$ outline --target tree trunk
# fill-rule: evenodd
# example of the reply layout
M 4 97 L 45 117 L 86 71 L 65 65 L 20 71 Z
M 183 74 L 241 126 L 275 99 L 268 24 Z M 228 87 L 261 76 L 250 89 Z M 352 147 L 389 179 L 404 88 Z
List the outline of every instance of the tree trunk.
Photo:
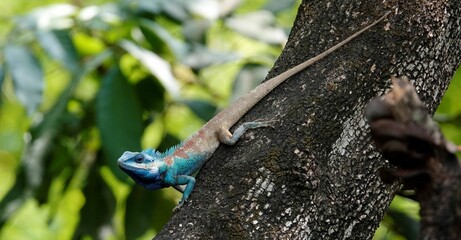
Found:
M 286 47 L 268 77 L 272 77 L 297 64 L 323 51 L 377 19 L 388 11 L 392 12 L 385 20 L 325 59 L 292 78 L 275 90 L 252 109 L 239 123 L 260 119 L 276 119 L 275 129 L 263 128 L 251 131 L 234 146 L 221 146 L 197 176 L 197 184 L 188 202 L 171 219 L 158 235 L 158 239 L 187 239 L 204 238 L 229 239 L 280 238 L 323 239 L 371 239 L 399 185 L 384 185 L 377 175 L 377 170 L 385 164 L 370 140 L 368 127 L 363 116 L 363 109 L 370 99 L 385 92 L 389 85 L 390 75 L 405 75 L 411 78 L 421 98 L 433 114 L 461 58 L 461 5 L 459 0 L 363 1 L 313 1 L 303 0 Z

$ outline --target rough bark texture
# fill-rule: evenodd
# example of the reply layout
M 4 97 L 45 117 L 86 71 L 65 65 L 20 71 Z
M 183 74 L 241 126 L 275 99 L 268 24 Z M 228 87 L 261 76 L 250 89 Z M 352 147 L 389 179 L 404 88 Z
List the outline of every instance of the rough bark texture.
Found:
M 363 117 L 364 106 L 371 98 L 383 94 L 388 87 L 390 75 L 406 75 L 413 79 L 417 90 L 431 113 L 437 106 L 461 58 L 461 29 L 460 25 L 461 9 L 459 0 L 361 1 L 332 0 L 328 1 L 305 1 L 301 5 L 288 42 L 269 77 L 274 76 L 296 64 L 321 52 L 381 16 L 387 11 L 392 11 L 391 15 L 382 23 L 319 63 L 294 77 L 275 90 L 242 119 L 240 123 L 257 119 L 277 119 L 276 129 L 265 128 L 251 131 L 233 147 L 221 146 L 197 176 L 197 183 L 188 203 L 174 215 L 157 237 L 161 239 L 253 239 L 257 238 L 286 239 L 368 239 L 372 237 L 397 188 L 383 184 L 375 172 L 385 164 L 369 139 L 368 127 Z

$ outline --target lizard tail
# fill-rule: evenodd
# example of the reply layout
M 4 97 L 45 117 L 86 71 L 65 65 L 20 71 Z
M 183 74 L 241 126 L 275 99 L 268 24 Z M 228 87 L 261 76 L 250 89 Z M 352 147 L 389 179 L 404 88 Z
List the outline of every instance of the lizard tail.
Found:
M 390 12 L 388 12 L 369 25 L 358 31 L 342 41 L 321 53 L 316 56 L 301 63 L 287 70 L 279 75 L 264 82 L 251 91 L 240 98 L 228 108 L 222 111 L 214 118 L 211 120 L 216 120 L 218 124 L 227 129 L 231 127 L 258 102 L 280 84 L 301 71 L 322 59 L 346 44 L 364 32 L 368 30 L 380 22 L 390 14 Z

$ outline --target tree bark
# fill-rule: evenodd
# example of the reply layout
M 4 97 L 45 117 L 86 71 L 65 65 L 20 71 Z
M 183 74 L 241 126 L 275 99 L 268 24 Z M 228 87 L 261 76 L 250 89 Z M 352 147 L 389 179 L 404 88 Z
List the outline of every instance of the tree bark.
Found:
M 389 85 L 390 75 L 405 75 L 411 78 L 421 98 L 431 113 L 435 110 L 461 58 L 461 8 L 459 0 L 397 1 L 346 1 L 342 0 L 320 1 L 304 0 L 299 8 L 297 17 L 284 50 L 267 78 L 272 77 L 321 52 L 375 20 L 388 11 L 392 12 L 387 19 L 323 60 L 284 83 L 250 111 L 238 124 L 257 119 L 276 119 L 275 129 L 264 128 L 251 131 L 234 146 L 221 146 L 197 176 L 197 184 L 188 202 L 171 219 L 157 236 L 158 239 L 194 239 L 198 238 L 235 239 L 269 238 L 274 239 L 371 239 L 399 185 L 385 185 L 377 175 L 377 170 L 387 164 L 370 142 L 368 126 L 363 118 L 363 109 L 367 102 L 375 96 L 383 94 Z

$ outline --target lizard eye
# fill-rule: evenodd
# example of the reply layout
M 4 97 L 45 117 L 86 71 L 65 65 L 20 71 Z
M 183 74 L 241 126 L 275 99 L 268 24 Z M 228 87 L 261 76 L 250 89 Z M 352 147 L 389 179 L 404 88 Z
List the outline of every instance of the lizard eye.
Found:
M 135 158 L 135 162 L 138 163 L 142 163 L 144 158 L 143 157 L 141 154 L 137 155 Z

